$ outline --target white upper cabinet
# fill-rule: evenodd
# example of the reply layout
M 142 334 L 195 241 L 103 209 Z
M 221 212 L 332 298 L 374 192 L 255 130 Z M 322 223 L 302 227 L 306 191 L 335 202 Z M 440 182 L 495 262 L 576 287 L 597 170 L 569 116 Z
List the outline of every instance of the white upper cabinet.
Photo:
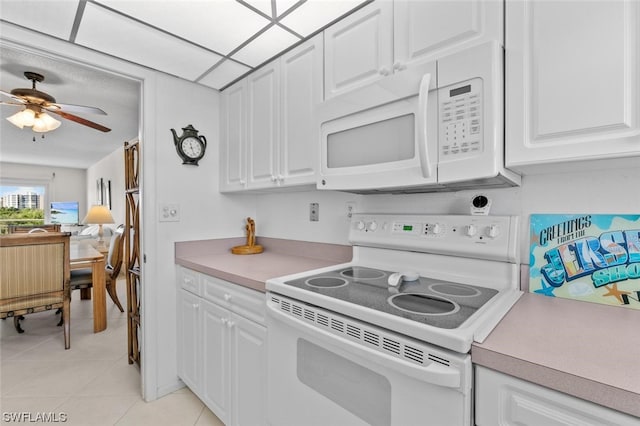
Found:
M 497 40 L 501 45 L 503 41 L 503 2 L 494 0 L 421 1 L 417 0 L 377 0 L 325 30 L 325 95 L 326 99 L 371 83 L 390 74 L 401 71 L 417 63 L 431 61 L 460 50 L 490 40 Z
M 323 75 L 322 71 L 323 57 L 322 35 L 321 34 L 283 55 L 281 62 L 282 115 L 281 122 L 279 167 L 278 179 L 281 185 L 315 184 L 319 150 L 319 126 L 316 120 L 316 107 L 323 99 Z
M 325 64 L 325 99 L 330 98 L 344 92 L 352 90 L 372 82 L 392 72 L 393 52 L 393 2 L 384 0 L 372 3 L 333 25 L 324 31 Z
M 278 172 L 277 155 L 277 146 L 279 139 L 280 101 L 279 90 L 280 86 L 279 75 L 279 61 L 277 60 L 252 73 L 247 79 L 248 93 L 248 114 L 247 118 L 248 132 L 248 188 L 262 188 L 272 186 L 276 181 Z
M 323 56 L 322 33 L 291 50 L 279 58 L 264 66 L 223 92 L 223 99 L 221 115 L 222 126 L 220 151 L 221 171 L 220 191 L 225 192 L 279 188 L 306 185 L 315 186 L 316 170 L 319 148 L 319 126 L 316 120 L 316 107 L 322 100 L 322 72 Z
M 243 79 L 223 92 L 221 106 L 221 125 L 220 164 L 220 192 L 237 191 L 245 188 L 246 184 L 246 135 L 247 129 L 246 124 L 247 100 L 246 79 Z
M 467 47 L 491 40 L 495 40 L 503 45 L 503 2 L 495 0 L 474 0 L 458 1 L 444 0 L 440 1 L 398 0 L 393 2 L 394 6 L 394 70 L 401 70 L 415 63 L 426 61 L 431 61 Z
M 636 1 L 578 1 L 508 1 L 506 7 L 506 159 L 508 167 L 525 169 L 531 165 L 640 155 L 640 3 Z

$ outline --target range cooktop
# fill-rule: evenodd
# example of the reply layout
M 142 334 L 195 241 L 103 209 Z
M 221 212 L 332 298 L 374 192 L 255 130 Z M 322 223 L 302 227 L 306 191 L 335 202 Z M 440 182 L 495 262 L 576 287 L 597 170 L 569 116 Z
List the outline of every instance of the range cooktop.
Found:
M 453 329 L 459 327 L 481 307 L 497 294 L 497 290 L 488 288 L 422 277 L 414 281 L 403 281 L 396 287 L 389 285 L 389 277 L 393 272 L 364 267 L 353 266 L 287 281 L 284 284 L 372 309 L 376 311 L 400 317 L 445 329 Z

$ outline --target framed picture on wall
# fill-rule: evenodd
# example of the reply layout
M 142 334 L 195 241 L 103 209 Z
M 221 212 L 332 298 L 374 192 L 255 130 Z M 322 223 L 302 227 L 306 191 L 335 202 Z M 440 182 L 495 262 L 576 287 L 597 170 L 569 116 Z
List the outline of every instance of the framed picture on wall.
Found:
M 96 180 L 96 205 L 102 205 L 104 200 L 103 195 L 103 179 L 101 178 Z

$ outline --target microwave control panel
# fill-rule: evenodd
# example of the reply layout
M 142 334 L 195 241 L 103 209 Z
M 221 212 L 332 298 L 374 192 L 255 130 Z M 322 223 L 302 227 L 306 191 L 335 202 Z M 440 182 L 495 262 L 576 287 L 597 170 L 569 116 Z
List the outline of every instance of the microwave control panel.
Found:
M 440 161 L 455 160 L 460 158 L 478 156 L 483 150 L 482 95 L 482 79 L 477 78 L 442 88 L 438 90 L 440 120 L 439 157 Z

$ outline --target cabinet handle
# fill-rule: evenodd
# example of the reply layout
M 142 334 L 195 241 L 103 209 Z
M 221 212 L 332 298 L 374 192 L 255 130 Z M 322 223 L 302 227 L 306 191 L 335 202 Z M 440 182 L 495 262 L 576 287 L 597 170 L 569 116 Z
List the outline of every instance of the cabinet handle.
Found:
M 401 71 L 406 69 L 407 67 L 405 64 L 399 61 L 398 61 L 393 64 L 393 69 L 397 71 Z
M 391 73 L 389 69 L 385 67 L 384 67 L 379 70 L 379 74 L 384 75 L 382 76 L 387 76 Z
M 277 177 L 276 176 L 272 174 L 270 178 L 271 182 L 275 182 L 274 183 L 277 181 Z
M 224 297 L 225 301 L 229 302 L 232 298 L 232 296 L 228 294 L 225 294 Z
M 229 329 L 233 327 L 236 324 L 232 321 L 227 321 L 226 325 Z

